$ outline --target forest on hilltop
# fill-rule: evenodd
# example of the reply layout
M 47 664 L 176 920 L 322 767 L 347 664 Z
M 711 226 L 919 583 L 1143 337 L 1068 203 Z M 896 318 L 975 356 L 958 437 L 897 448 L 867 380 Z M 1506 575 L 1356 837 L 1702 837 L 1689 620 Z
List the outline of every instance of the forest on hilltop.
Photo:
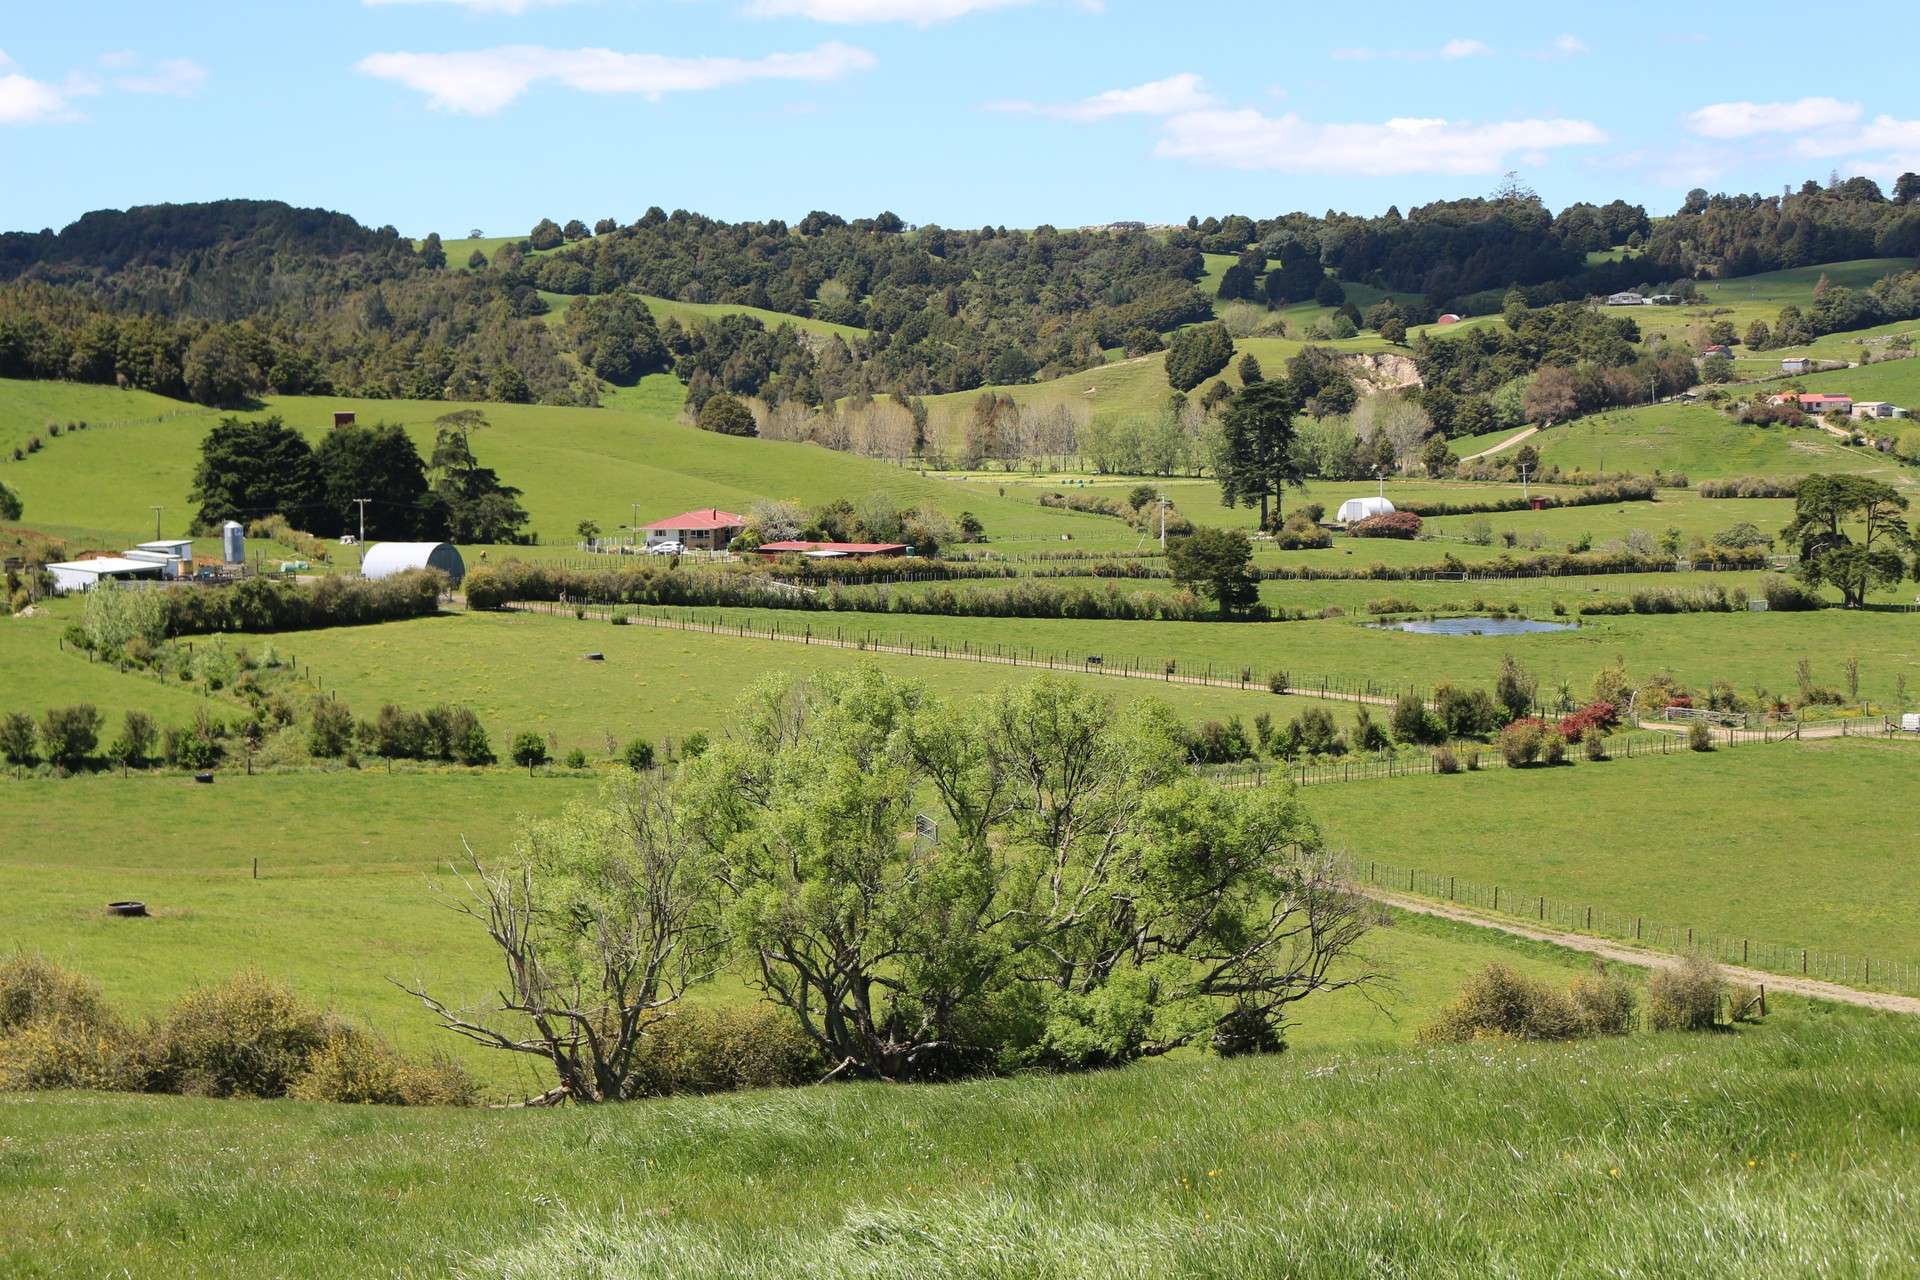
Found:
M 1538 308 L 1614 290 L 1859 258 L 1920 255 L 1920 176 L 1903 174 L 1889 196 L 1867 178 L 1807 184 L 1777 196 L 1690 193 L 1680 209 L 1659 219 L 1624 201 L 1573 204 L 1555 214 L 1523 186 L 1366 217 L 1339 213 L 1194 217 L 1172 230 L 908 227 L 896 214 L 850 220 L 818 210 L 801 220 L 732 223 L 655 206 L 631 223 L 543 220 L 527 238 L 452 265 L 437 234 L 418 244 L 337 213 L 249 199 L 92 212 L 63 230 L 0 234 L 0 375 L 117 384 L 211 404 L 240 405 L 269 392 L 594 405 L 603 389 L 672 368 L 698 405 L 718 391 L 814 405 L 889 391 L 906 397 L 1049 379 L 1104 363 L 1108 350 L 1154 351 L 1168 332 L 1212 318 L 1216 298 L 1199 288 L 1210 254 L 1233 254 L 1216 299 L 1283 305 L 1338 296 L 1340 280 L 1402 295 L 1406 323 L 1442 310 L 1486 314 L 1520 302 Z M 757 308 L 862 330 L 823 336 L 742 314 L 660 323 L 643 298 Z M 553 296 L 569 300 L 564 322 L 552 321 Z M 1589 255 L 1624 246 L 1619 259 Z

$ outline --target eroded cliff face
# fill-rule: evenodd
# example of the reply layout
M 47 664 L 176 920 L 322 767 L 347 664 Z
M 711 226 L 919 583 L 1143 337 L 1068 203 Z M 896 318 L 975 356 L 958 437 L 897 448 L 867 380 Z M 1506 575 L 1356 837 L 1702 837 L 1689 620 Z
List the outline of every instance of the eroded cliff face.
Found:
M 1341 361 L 1364 394 L 1399 390 L 1422 385 L 1415 363 L 1410 357 L 1395 353 L 1357 353 L 1340 356 Z

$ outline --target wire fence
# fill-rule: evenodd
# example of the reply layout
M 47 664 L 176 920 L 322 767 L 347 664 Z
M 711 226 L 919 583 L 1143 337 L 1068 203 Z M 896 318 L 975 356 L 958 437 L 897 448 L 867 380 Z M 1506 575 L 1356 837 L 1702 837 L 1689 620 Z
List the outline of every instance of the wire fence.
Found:
M 1799 975 L 1853 987 L 1903 993 L 1920 992 L 1920 963 L 1907 959 L 1861 955 L 1794 945 L 1662 921 L 1572 897 L 1519 890 L 1488 882 L 1376 860 L 1349 857 L 1343 861 L 1342 876 L 1352 883 L 1460 905 L 1568 931 L 1631 941 L 1653 949 L 1680 953 L 1697 952 L 1718 961 L 1783 974 Z

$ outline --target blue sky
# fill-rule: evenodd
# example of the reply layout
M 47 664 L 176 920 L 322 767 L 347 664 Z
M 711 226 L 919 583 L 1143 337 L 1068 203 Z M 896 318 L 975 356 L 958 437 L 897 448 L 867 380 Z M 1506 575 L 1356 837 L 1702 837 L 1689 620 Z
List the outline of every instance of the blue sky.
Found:
M 1839 33 L 1845 53 L 1834 75 L 1792 70 L 1806 8 L 1758 3 L 1733 11 L 1640 4 L 1548 14 L 1542 5 L 1199 6 L 1091 0 L 298 0 L 277 4 L 78 0 L 68 5 L 13 6 L 0 37 L 0 229 L 59 227 L 90 208 L 246 195 L 325 206 L 411 234 L 522 233 L 540 217 L 631 220 L 655 203 L 729 218 L 797 217 L 816 207 L 855 217 L 889 208 L 914 223 L 1034 225 L 1337 208 L 1366 212 L 1488 190 L 1511 168 L 1554 205 L 1622 196 L 1666 213 L 1690 187 L 1768 192 L 1837 170 L 1881 179 L 1920 166 L 1920 109 L 1902 67 L 1920 32 L 1920 11 L 1891 5 Z

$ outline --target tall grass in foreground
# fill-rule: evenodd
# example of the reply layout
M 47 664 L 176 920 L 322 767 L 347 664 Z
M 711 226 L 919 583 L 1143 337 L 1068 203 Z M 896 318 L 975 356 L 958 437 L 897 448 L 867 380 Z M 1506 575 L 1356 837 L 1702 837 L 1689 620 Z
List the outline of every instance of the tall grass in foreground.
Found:
M 1900 1274 L 1920 1252 L 1911 1188 L 1920 1183 L 1920 1027 L 1910 1020 L 1794 1004 L 1765 1026 L 1727 1034 L 1641 1036 L 1557 1045 L 1490 1042 L 1412 1050 L 1160 1063 L 1121 1071 L 931 1087 L 846 1086 L 542 1113 L 488 1113 L 87 1096 L 0 1103 L 0 1201 L 9 1206 L 0 1264 L 6 1274 L 457 1275 L 476 1277 L 1096 1277 L 1449 1275 L 1716 1276 Z

